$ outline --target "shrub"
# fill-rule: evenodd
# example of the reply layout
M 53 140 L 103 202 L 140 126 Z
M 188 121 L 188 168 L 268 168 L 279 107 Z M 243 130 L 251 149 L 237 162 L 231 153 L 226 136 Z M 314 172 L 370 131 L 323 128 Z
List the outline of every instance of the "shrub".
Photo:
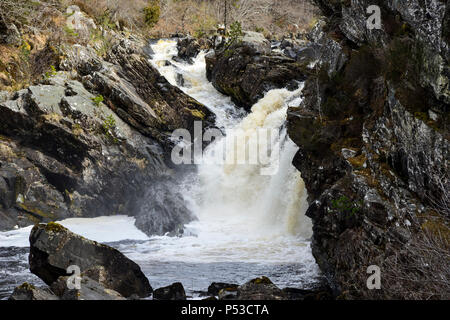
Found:
M 342 196 L 337 199 L 333 200 L 331 204 L 331 208 L 349 217 L 355 216 L 361 209 L 362 203 L 361 201 L 356 203 L 351 201 L 350 199 L 345 196 Z
M 116 127 L 116 122 L 113 116 L 114 115 L 109 115 L 103 122 L 103 128 L 105 135 L 115 143 L 118 143 L 119 141 L 114 135 L 114 131 Z
M 104 97 L 102 95 L 98 95 L 98 96 L 91 98 L 91 99 L 96 106 L 99 107 L 102 102 L 104 101 Z
M 53 65 L 50 65 L 50 71 L 45 72 L 44 77 L 46 79 L 48 79 L 56 75 L 57 74 L 56 69 Z
M 110 131 L 114 129 L 116 125 L 116 122 L 113 116 L 111 115 L 110 115 L 104 120 L 103 125 L 103 129 L 104 129 L 106 133 L 110 133 Z
M 152 0 L 147 7 L 144 8 L 145 22 L 149 27 L 153 27 L 159 20 L 160 16 L 160 8 L 159 1 L 155 0 Z
M 243 33 L 242 30 L 242 26 L 240 22 L 236 21 L 230 25 L 230 29 L 228 33 L 229 36 L 231 40 L 231 42 L 235 43 L 235 42 L 239 41 L 240 37 L 242 37 Z
M 78 37 L 79 34 L 74 31 L 73 29 L 66 25 L 63 29 L 64 29 L 65 33 L 69 36 L 74 37 Z

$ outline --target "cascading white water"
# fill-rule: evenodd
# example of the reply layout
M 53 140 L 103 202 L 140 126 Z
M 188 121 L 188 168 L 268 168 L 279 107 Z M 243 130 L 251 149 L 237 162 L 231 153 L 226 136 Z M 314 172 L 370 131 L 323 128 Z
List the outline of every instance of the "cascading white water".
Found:
M 176 77 L 182 76 L 184 80 L 183 86 L 179 86 L 184 92 L 204 104 L 217 115 L 217 126 L 223 128 L 226 133 L 226 138 L 215 142 L 209 146 L 204 155 L 208 164 L 199 164 L 197 176 L 188 178 L 184 183 L 186 200 L 199 219 L 186 227 L 188 236 L 179 239 L 169 238 L 159 240 L 173 243 L 173 258 L 196 262 L 229 261 L 288 263 L 305 262 L 313 267 L 314 263 L 309 250 L 309 243 L 305 240 L 311 236 L 311 221 L 304 215 L 306 199 L 304 184 L 299 172 L 292 166 L 291 162 L 297 149 L 294 143 L 289 139 L 283 126 L 285 122 L 288 103 L 299 96 L 301 89 L 291 92 L 285 89 L 272 90 L 252 108 L 251 112 L 247 115 L 237 109 L 229 99 L 218 92 L 206 78 L 204 52 L 199 54 L 192 65 L 176 62 L 171 59 L 177 53 L 175 41 L 161 40 L 152 46 L 154 53 L 152 63 L 171 84 L 178 86 Z M 256 131 L 262 128 L 279 130 L 281 134 L 271 141 L 272 145 L 281 149 L 278 165 L 279 169 L 275 175 L 261 175 L 261 165 L 218 163 L 212 159 L 228 140 L 240 135 L 246 138 L 247 144 L 238 144 L 235 151 L 239 154 L 252 149 L 251 145 L 262 143 Z M 171 255 L 166 248 L 160 252 L 160 258 L 167 258 Z

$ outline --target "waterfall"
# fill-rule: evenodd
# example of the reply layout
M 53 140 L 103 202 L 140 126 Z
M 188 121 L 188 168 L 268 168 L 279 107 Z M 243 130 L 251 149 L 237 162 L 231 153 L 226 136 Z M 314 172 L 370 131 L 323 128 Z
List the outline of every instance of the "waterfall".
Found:
M 187 178 L 183 183 L 185 191 L 184 196 L 199 220 L 188 225 L 186 229 L 188 235 L 193 235 L 197 244 L 194 251 L 190 246 L 189 251 L 196 254 L 196 259 L 215 260 L 225 260 L 235 256 L 237 260 L 254 261 L 269 260 L 281 262 L 293 261 L 304 258 L 302 251 L 297 248 L 308 246 L 307 240 L 311 235 L 311 220 L 305 216 L 306 204 L 306 193 L 301 174 L 290 164 L 298 149 L 287 135 L 285 126 L 287 109 L 292 100 L 298 102 L 302 87 L 294 91 L 283 89 L 271 90 L 251 108 L 251 112 L 247 114 L 236 107 L 229 98 L 219 93 L 206 78 L 204 51 L 199 54 L 192 65 L 172 60 L 177 51 L 175 41 L 161 40 L 152 46 L 154 53 L 152 63 L 170 83 L 207 106 L 217 116 L 216 125 L 224 130 L 226 137 L 211 144 L 204 153 L 205 163 L 198 165 L 198 174 Z M 275 149 L 280 150 L 279 155 L 268 164 L 277 168 L 276 173 L 271 175 L 261 175 L 262 164 L 221 163 L 213 158 L 223 150 L 246 155 L 267 142 Z M 274 138 L 264 141 L 256 133 L 261 129 L 274 130 L 280 133 Z M 233 150 L 224 147 L 232 140 L 247 142 L 234 145 Z M 183 76 L 182 86 L 179 80 Z
M 176 41 L 162 40 L 152 45 L 154 55 L 151 62 L 170 83 L 205 105 L 216 114 L 216 124 L 225 134 L 223 138 L 212 142 L 204 152 L 203 157 L 206 161 L 198 165 L 196 172 L 191 172 L 178 183 L 186 205 L 199 219 L 186 225 L 184 237 L 154 236 L 149 238 L 136 228 L 132 217 L 120 216 L 69 219 L 59 222 L 82 236 L 112 245 L 131 259 L 138 263 L 154 288 L 181 281 L 189 295 L 198 298 L 197 292 L 206 289 L 212 282 L 243 283 L 258 276 L 267 276 L 280 287 L 311 287 L 320 280 L 320 272 L 310 251 L 311 221 L 305 216 L 306 206 L 306 193 L 301 174 L 290 164 L 298 149 L 287 135 L 285 126 L 287 109 L 290 104 L 297 106 L 300 100 L 301 86 L 295 91 L 280 89 L 269 91 L 248 113 L 236 107 L 229 98 L 219 93 L 206 78 L 205 61 L 205 52 L 201 52 L 195 59 L 193 64 L 173 61 L 172 57 L 177 54 Z M 0 297 L 7 297 L 18 282 L 26 281 L 39 286 L 43 283 L 28 271 L 28 239 L 31 227 L 0 233 L 0 255 L 6 255 L 0 261 L 0 267 L 5 268 L 5 274 L 0 273 Z M 242 157 L 230 157 L 233 161 L 223 163 L 219 161 L 220 150 L 224 150 L 223 155 L 250 156 L 266 145 L 270 145 L 267 162 L 243 163 L 236 161 Z M 263 137 L 258 134 L 263 129 L 277 134 Z M 233 146 L 232 141 L 242 141 Z

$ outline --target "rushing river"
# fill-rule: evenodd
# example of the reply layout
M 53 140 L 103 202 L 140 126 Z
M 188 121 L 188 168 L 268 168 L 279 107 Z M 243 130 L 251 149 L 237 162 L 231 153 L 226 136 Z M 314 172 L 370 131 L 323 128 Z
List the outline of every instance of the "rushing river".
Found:
M 253 278 L 264 275 L 281 287 L 309 288 L 319 281 L 320 275 L 310 250 L 311 222 L 304 214 L 306 207 L 306 193 L 301 175 L 291 164 L 297 148 L 287 135 L 284 127 L 288 105 L 298 103 L 301 87 L 294 91 L 279 89 L 270 91 L 254 106 L 248 115 L 236 107 L 229 98 L 219 93 L 206 78 L 204 51 L 199 54 L 192 65 L 173 61 L 172 57 L 177 53 L 175 41 L 161 40 L 151 46 L 154 52 L 151 62 L 168 81 L 205 105 L 216 114 L 216 125 L 226 134 L 226 138 L 214 142 L 204 151 L 205 164 L 199 164 L 197 172 L 188 176 L 181 183 L 186 203 L 199 219 L 186 226 L 184 237 L 157 236 L 149 238 L 135 227 L 133 218 L 124 216 L 104 217 L 89 219 L 70 219 L 60 222 L 73 231 L 91 239 L 111 245 L 139 264 L 155 289 L 178 281 L 182 282 L 189 296 L 195 298 L 213 282 L 243 283 Z M 31 227 L 0 233 L 0 299 L 8 296 L 15 286 L 25 281 L 39 285 L 44 284 L 28 271 L 28 237 Z M 253 147 L 263 143 L 257 133 L 259 129 L 277 130 L 280 134 L 268 142 L 280 151 L 279 156 L 270 163 L 277 168 L 272 175 L 261 175 L 262 166 L 253 164 L 221 163 L 215 159 L 230 139 L 244 138 L 249 143 L 236 146 L 236 154 L 248 152 Z

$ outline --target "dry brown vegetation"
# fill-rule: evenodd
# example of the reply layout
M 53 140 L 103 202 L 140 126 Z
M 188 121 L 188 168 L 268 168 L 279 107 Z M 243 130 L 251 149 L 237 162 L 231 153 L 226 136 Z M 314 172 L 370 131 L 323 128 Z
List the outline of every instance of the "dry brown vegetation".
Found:
M 156 5 L 152 1 L 146 0 L 135 0 L 131 1 L 121 0 L 63 0 L 66 5 L 73 4 L 78 5 L 81 10 L 85 12 L 94 19 L 101 25 L 106 25 L 124 27 L 134 30 L 146 29 L 145 16 L 144 9 L 150 5 Z
M 225 12 L 225 7 L 227 4 L 227 18 L 226 20 L 228 25 L 235 21 L 240 22 L 244 30 L 251 30 L 263 32 L 269 37 L 285 35 L 290 32 L 295 33 L 303 31 L 309 28 L 317 13 L 316 9 L 309 0 L 192 0 L 161 0 L 161 16 L 159 21 L 153 31 L 156 36 L 165 36 L 175 33 L 188 33 L 194 35 L 200 36 L 213 30 L 219 24 L 224 24 Z
M 0 0 L 0 24 L 7 26 L 14 24 L 20 32 L 20 36 L 15 45 L 0 43 L 0 89 L 18 90 L 29 85 L 39 78 L 49 69 L 51 65 L 56 65 L 58 61 L 60 53 L 58 49 L 58 44 L 65 40 L 63 29 L 65 19 L 60 11 L 60 2 L 55 0 L 36 2 L 28 0 Z
M 97 49 L 100 55 L 108 49 L 108 33 L 101 31 L 110 29 L 127 28 L 131 30 L 138 29 L 140 33 L 146 31 L 148 27 L 145 23 L 144 7 L 151 2 L 144 0 L 133 1 L 132 7 L 130 1 L 120 0 L 43 0 L 38 2 L 30 0 L 0 0 L 0 33 L 6 33 L 8 28 L 13 25 L 19 30 L 20 36 L 15 43 L 4 43 L 0 41 L 0 90 L 7 90 L 14 91 L 28 86 L 40 80 L 57 67 L 65 45 L 77 43 L 84 45 L 91 44 Z M 67 7 L 73 4 L 77 5 L 103 29 L 94 30 L 88 34 L 79 34 L 67 28 L 66 21 L 69 16 L 66 12 Z
M 422 233 L 417 234 L 403 249 L 388 257 L 385 262 L 383 268 L 382 279 L 385 295 L 394 299 L 427 300 L 432 299 L 442 299 L 446 300 L 450 299 L 450 255 L 449 230 L 448 226 L 441 225 L 439 228 L 432 228 L 431 230 L 425 227 Z
M 20 35 L 15 44 L 0 42 L 0 90 L 18 90 L 40 80 L 46 72 L 51 72 L 63 53 L 62 47 L 66 44 L 78 43 L 84 45 L 91 44 L 101 56 L 109 49 L 109 33 L 102 30 L 126 30 L 131 33 L 135 32 L 152 37 L 167 37 L 175 33 L 189 34 L 200 37 L 216 32 L 218 25 L 224 23 L 225 13 L 224 4 L 227 4 L 227 25 L 236 21 L 240 22 L 244 30 L 252 30 L 262 32 L 269 38 L 303 31 L 311 25 L 316 12 L 309 0 L 132 0 L 43 0 L 39 1 L 29 0 L 0 0 L 0 36 L 12 25 L 16 26 Z M 66 28 L 67 7 L 74 4 L 78 6 L 102 28 L 88 35 L 73 33 Z

